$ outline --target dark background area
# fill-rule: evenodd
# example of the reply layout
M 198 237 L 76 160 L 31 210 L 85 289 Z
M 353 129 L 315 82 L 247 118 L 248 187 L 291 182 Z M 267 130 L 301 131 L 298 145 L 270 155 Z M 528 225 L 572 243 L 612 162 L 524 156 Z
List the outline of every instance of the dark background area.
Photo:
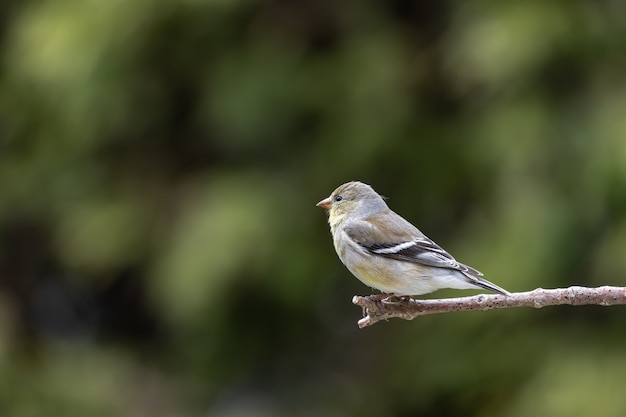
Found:
M 325 214 L 314 205 L 341 183 L 357 179 L 372 185 L 401 214 L 462 261 L 484 272 L 486 278 L 511 291 L 570 286 L 626 285 L 626 6 L 620 1 L 435 2 L 123 0 L 8 1 L 0 3 L 0 416 L 398 416 L 623 416 L 626 412 L 624 307 L 555 307 L 427 316 L 410 322 L 394 320 L 359 331 L 360 309 L 350 303 L 353 295 L 372 293 L 341 265 L 333 249 Z M 445 290 L 432 297 L 469 295 L 474 292 Z

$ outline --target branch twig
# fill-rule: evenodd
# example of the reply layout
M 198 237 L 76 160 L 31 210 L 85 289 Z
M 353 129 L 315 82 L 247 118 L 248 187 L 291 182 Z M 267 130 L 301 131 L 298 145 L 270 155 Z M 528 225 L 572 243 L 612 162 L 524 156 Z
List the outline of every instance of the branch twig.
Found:
M 363 318 L 358 322 L 358 326 L 362 328 L 372 325 L 379 321 L 395 317 L 410 320 L 423 315 L 461 311 L 480 311 L 503 308 L 524 307 L 540 308 L 553 305 L 570 305 L 574 306 L 594 304 L 604 306 L 626 304 L 626 287 L 619 287 L 605 286 L 594 288 L 574 286 L 567 288 L 551 289 L 547 290 L 539 288 L 528 292 L 512 293 L 509 297 L 497 294 L 485 294 L 466 297 L 424 300 L 414 299 L 401 299 L 397 301 L 390 301 L 384 295 L 360 296 L 354 296 L 352 301 L 363 308 Z

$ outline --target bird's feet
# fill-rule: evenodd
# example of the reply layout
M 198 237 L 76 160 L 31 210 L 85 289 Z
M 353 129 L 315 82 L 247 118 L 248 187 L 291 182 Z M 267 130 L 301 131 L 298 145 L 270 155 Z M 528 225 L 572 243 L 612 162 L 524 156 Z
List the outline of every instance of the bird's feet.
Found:
M 369 296 L 368 298 L 373 301 L 378 302 L 385 304 L 389 304 L 403 302 L 407 302 L 413 299 L 413 297 L 408 295 L 398 295 L 391 293 L 383 293 Z

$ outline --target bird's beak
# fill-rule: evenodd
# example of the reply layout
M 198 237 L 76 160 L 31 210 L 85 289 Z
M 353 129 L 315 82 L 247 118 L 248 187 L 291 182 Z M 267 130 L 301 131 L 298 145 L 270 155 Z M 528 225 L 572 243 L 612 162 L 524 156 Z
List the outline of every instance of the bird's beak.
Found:
M 317 207 L 320 207 L 324 209 L 330 209 L 331 203 L 331 198 L 329 197 L 327 197 L 316 204 Z

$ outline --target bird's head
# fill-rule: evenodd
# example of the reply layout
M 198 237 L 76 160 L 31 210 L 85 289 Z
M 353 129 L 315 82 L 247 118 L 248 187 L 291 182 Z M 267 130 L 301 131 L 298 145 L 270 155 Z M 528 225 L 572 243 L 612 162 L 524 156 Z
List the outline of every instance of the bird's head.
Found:
M 340 186 L 332 192 L 330 196 L 322 200 L 315 205 L 329 211 L 329 222 L 331 225 L 342 223 L 348 215 L 353 216 L 356 218 L 368 216 L 376 212 L 388 208 L 382 197 L 374 191 L 372 187 L 359 181 L 351 181 Z

